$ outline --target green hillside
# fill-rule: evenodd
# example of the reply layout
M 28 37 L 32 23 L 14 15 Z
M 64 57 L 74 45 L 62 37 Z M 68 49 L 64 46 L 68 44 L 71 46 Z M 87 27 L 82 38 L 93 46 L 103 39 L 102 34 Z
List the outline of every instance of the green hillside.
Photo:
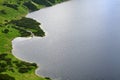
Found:
M 12 44 L 11 42 L 14 38 L 19 37 L 24 37 L 33 36 L 33 33 L 35 36 L 39 36 L 41 37 L 45 36 L 45 32 L 39 27 L 40 23 L 32 19 L 24 17 L 28 13 L 42 8 L 45 7 L 51 6 L 64 1 L 65 0 L 0 0 L 0 80 L 51 80 L 47 77 L 40 77 L 35 74 L 35 69 L 37 68 L 37 64 L 33 63 L 29 63 L 24 61 L 19 60 L 13 56 L 11 52 L 12 48 Z

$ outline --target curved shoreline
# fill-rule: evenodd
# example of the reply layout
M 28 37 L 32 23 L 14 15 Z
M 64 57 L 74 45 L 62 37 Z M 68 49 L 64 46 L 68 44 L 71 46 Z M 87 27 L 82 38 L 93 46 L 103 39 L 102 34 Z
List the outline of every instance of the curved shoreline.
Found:
M 5 67 L 2 67 L 4 64 L 3 62 L 2 65 L 0 65 L 1 69 L 0 72 L 0 76 L 7 76 L 5 77 L 0 77 L 0 79 L 7 80 L 27 80 L 25 79 L 34 80 L 48 80 L 48 76 L 46 79 L 46 77 L 38 76 L 37 72 L 36 74 L 36 69 L 38 68 L 37 64 L 29 62 L 24 61 L 21 59 L 13 55 L 12 51 L 15 49 L 13 49 L 14 45 L 12 45 L 12 41 L 18 37 L 20 36 L 23 37 L 31 36 L 31 32 L 34 33 L 35 36 L 41 36 L 41 37 L 45 36 L 44 33 L 44 31 L 39 27 L 40 23 L 33 19 L 29 18 L 25 18 L 24 16 L 26 16 L 29 12 L 29 10 L 34 11 L 38 10 L 38 8 L 40 9 L 46 6 L 39 4 L 38 4 L 32 1 L 38 1 L 36 0 L 27 0 L 26 2 L 22 1 L 18 1 L 18 2 L 15 0 L 15 2 L 13 3 L 9 1 L 2 0 L 1 2 L 0 0 L 0 7 L 2 7 L 1 11 L 0 9 L 0 14 L 3 14 L 0 17 L 1 20 L 0 25 L 0 37 L 1 35 L 0 44 L 0 53 L 1 57 L 0 58 L 0 62 L 4 61 L 5 62 Z M 31 26 L 32 22 L 34 24 Z M 28 31 L 29 29 L 30 31 L 30 32 Z M 63 2 L 62 0 L 60 1 Z M 60 3 L 59 1 L 58 3 Z M 44 4 L 46 4 L 45 2 Z M 36 25 L 37 23 L 37 27 Z
M 17 59 L 31 63 L 34 63 L 31 61 L 29 61 L 16 56 L 14 53 L 15 48 L 13 47 L 15 46 L 14 43 L 14 42 L 17 38 L 20 42 L 21 41 L 32 39 L 34 37 L 26 37 L 28 38 L 24 37 L 18 37 L 12 40 L 12 55 L 14 55 Z M 39 65 L 37 63 L 38 67 L 37 69 L 36 67 L 35 72 L 36 75 L 42 77 L 46 77 L 38 74 L 37 75 L 37 71 L 39 68 Z M 18 39 L 18 38 L 19 38 L 20 39 Z M 22 39 L 23 39 L 24 40 L 22 40 Z

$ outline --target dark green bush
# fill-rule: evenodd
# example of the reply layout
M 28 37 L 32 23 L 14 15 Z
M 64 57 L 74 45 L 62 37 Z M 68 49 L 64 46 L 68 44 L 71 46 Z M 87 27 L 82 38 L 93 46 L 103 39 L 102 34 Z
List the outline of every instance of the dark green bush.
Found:
M 4 3 L 3 5 L 14 9 L 17 10 L 18 10 L 18 5 L 14 4 L 12 4 Z
M 4 29 L 2 32 L 7 34 L 9 31 L 8 29 Z
M 26 31 L 26 30 L 21 29 L 18 27 L 12 27 L 14 28 L 18 30 L 19 30 L 19 32 L 21 35 L 21 37 L 26 37 L 31 35 L 31 33 Z
M 9 23 L 15 24 L 17 27 L 14 26 L 12 27 L 19 30 L 22 37 L 29 36 L 32 34 L 26 30 L 26 29 L 30 29 L 34 30 L 34 32 L 30 31 L 33 33 L 34 33 L 35 36 L 41 36 L 41 37 L 45 36 L 45 32 L 39 27 L 40 23 L 35 20 L 34 20 L 30 18 L 26 18 L 24 17 L 19 20 L 13 20 Z
M 34 29 L 39 29 L 39 27 L 40 23 L 35 20 L 34 20 L 30 18 L 26 18 L 24 17 L 19 20 L 12 20 L 11 23 L 15 24 L 20 27 Z
M 32 32 L 34 33 L 34 35 L 43 37 L 44 35 L 45 37 L 45 32 L 44 31 L 40 29 L 40 30 L 36 32 Z
M 1 54 L 0 55 L 0 60 L 4 60 L 7 55 L 8 54 L 3 53 Z
M 36 67 L 37 69 L 37 64 L 35 63 L 30 63 L 22 61 L 23 62 L 17 62 L 15 63 L 17 67 Z
M 27 67 L 23 67 L 19 68 L 18 72 L 22 73 L 26 73 L 32 69 L 33 68 Z
M 5 58 L 4 60 L 6 61 L 7 65 L 13 65 L 11 63 L 12 59 L 10 58 Z
M 46 78 L 44 79 L 51 80 L 51 78 L 49 77 L 44 77 Z
M 27 1 L 29 2 L 25 2 L 23 5 L 27 7 L 30 11 L 34 11 L 39 9 L 32 3 L 30 2 L 32 1 Z
M 46 0 L 31 0 L 34 2 L 38 4 L 44 5 L 47 6 L 51 6 L 51 4 Z
M 22 73 L 26 73 L 31 70 L 38 67 L 37 66 L 35 63 L 30 63 L 22 61 L 23 62 L 14 62 L 16 65 L 18 69 L 18 72 Z
M 7 71 L 6 70 L 5 68 L 0 66 L 0 73 L 3 72 Z M 1 80 L 1 79 L 0 78 L 0 80 Z
M 5 66 L 6 68 L 7 64 L 2 62 L 0 62 L 0 67 L 4 68 Z
M 7 74 L 0 74 L 0 80 L 15 80 L 15 78 Z
M 5 14 L 6 14 L 5 10 L 0 10 L 0 13 Z

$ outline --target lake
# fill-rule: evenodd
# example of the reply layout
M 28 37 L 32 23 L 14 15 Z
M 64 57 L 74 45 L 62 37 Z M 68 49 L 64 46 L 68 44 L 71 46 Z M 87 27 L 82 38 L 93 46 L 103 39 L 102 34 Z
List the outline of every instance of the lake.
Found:
M 46 33 L 46 36 L 42 38 L 37 37 L 31 38 L 16 38 L 13 42 L 13 54 L 20 59 L 32 62 L 36 62 L 39 66 L 39 69 L 37 69 L 37 74 L 44 76 L 47 76 L 53 78 L 53 80 L 120 80 L 120 1 L 118 0 L 73 0 L 66 2 L 50 7 L 42 9 L 38 11 L 34 12 L 28 14 L 27 17 L 32 18 L 38 21 L 43 24 L 41 26 Z

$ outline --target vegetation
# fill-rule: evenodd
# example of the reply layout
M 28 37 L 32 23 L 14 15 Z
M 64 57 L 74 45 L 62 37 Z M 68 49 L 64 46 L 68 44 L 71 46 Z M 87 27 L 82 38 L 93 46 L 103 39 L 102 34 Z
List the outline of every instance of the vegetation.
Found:
M 11 76 L 10 76 L 7 74 L 0 74 L 0 80 L 15 80 L 15 78 Z
M 41 36 L 41 37 L 45 36 L 45 32 L 39 27 L 40 23 L 32 19 L 23 17 L 24 18 L 22 18 L 18 20 L 13 20 L 8 23 L 10 24 L 14 24 L 13 28 L 17 29 L 17 31 L 18 29 L 21 34 L 21 36 L 29 36 L 31 33 L 31 32 L 36 36 Z M 22 34 L 23 34 L 24 35 L 22 35 Z M 27 35 L 25 35 L 25 34 L 26 34 Z
M 11 42 L 14 38 L 18 37 L 22 36 L 21 37 L 36 36 L 41 36 L 41 37 L 45 36 L 45 32 L 39 27 L 40 23 L 32 19 L 24 17 L 28 12 L 34 11 L 44 7 L 50 6 L 55 4 L 58 3 L 62 2 L 64 0 L 0 0 L 0 80 L 50 80 L 50 78 L 48 77 L 40 77 L 35 74 L 35 70 L 37 67 L 38 66 L 34 63 L 30 63 L 23 61 L 20 60 L 14 57 L 11 53 L 12 48 L 12 44 Z
M 44 77 L 46 78 L 45 79 L 50 80 L 52 79 L 48 77 Z

